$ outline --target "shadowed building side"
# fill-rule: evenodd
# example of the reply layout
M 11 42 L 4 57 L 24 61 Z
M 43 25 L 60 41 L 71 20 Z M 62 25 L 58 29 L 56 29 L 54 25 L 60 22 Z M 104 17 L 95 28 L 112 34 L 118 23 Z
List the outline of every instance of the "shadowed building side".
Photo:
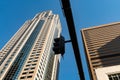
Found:
M 118 79 L 118 80 L 120 79 L 120 75 L 118 75 L 120 72 L 120 58 L 119 60 L 120 56 L 120 23 L 118 22 L 119 23 L 114 23 L 100 26 L 92 27 L 93 28 L 82 29 L 82 34 L 84 46 L 85 49 L 86 57 L 88 64 L 89 72 L 91 76 L 91 80 L 111 80 Z
M 102 63 L 97 63 L 99 64 L 95 66 L 99 66 L 99 65 L 104 67 L 109 66 L 120 65 L 119 61 L 120 63 L 120 36 L 119 36 L 117 37 L 111 41 L 107 43 L 98 49 L 98 55 L 99 53 L 98 57 L 92 59 L 94 59 L 99 58 L 101 62 Z

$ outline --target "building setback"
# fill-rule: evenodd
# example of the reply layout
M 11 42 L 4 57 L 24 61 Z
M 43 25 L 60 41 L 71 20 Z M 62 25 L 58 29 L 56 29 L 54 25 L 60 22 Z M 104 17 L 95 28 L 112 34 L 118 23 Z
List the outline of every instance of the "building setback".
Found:
M 91 79 L 92 80 L 120 80 L 120 22 L 118 22 L 116 23 L 108 24 L 94 27 L 90 28 L 83 29 L 81 30 L 83 42 L 86 55 L 86 57 L 88 65 L 90 75 Z
M 38 14 L 31 20 L 26 21 L 23 25 L 15 34 L 0 51 L 0 80 L 39 80 L 57 80 L 59 63 L 60 61 L 60 55 L 55 55 L 52 49 L 53 48 L 54 38 L 56 38 L 60 36 L 61 30 L 61 24 L 58 15 L 52 13 L 52 11 L 46 11 Z

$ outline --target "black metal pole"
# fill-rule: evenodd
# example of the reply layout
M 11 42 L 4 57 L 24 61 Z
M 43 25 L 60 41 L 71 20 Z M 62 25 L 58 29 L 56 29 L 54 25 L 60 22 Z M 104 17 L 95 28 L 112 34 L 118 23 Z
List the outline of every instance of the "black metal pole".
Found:
M 80 55 L 80 53 L 78 45 L 76 33 L 74 23 L 71 9 L 70 5 L 70 1 L 68 0 L 61 0 L 62 7 L 64 14 L 66 18 L 67 23 L 70 36 L 73 48 L 76 61 L 78 69 L 80 79 L 83 80 L 85 80 L 85 76 L 84 75 L 82 63 Z
M 67 40 L 63 43 L 67 43 L 71 42 L 71 40 Z

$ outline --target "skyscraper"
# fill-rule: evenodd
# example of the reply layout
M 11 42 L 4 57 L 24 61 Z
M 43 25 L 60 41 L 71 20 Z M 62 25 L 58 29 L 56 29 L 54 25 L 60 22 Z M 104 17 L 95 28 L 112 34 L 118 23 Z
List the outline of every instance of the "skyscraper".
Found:
M 117 23 L 108 24 L 94 27 L 90 28 L 84 29 L 81 30 L 82 34 L 84 46 L 87 60 L 88 64 L 89 72 L 90 72 L 91 80 L 120 80 L 120 24 L 119 22 Z
M 60 59 L 60 55 L 55 55 L 52 49 L 53 49 L 54 38 L 56 38 L 60 36 L 61 30 L 61 26 L 59 18 L 59 16 L 52 13 L 52 11 L 46 11 L 38 14 L 31 20 L 26 21 L 23 25 L 15 34 L 0 51 L 0 80 L 57 80 L 57 76 Z

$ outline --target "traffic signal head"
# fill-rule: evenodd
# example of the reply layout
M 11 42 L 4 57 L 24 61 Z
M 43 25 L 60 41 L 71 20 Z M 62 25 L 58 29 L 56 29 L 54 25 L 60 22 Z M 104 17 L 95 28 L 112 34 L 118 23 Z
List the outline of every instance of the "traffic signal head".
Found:
M 53 50 L 55 53 L 56 54 L 61 54 L 63 56 L 65 52 L 65 40 L 63 36 L 60 36 L 60 38 L 56 38 L 55 37 L 54 42 L 53 46 L 54 44 Z

